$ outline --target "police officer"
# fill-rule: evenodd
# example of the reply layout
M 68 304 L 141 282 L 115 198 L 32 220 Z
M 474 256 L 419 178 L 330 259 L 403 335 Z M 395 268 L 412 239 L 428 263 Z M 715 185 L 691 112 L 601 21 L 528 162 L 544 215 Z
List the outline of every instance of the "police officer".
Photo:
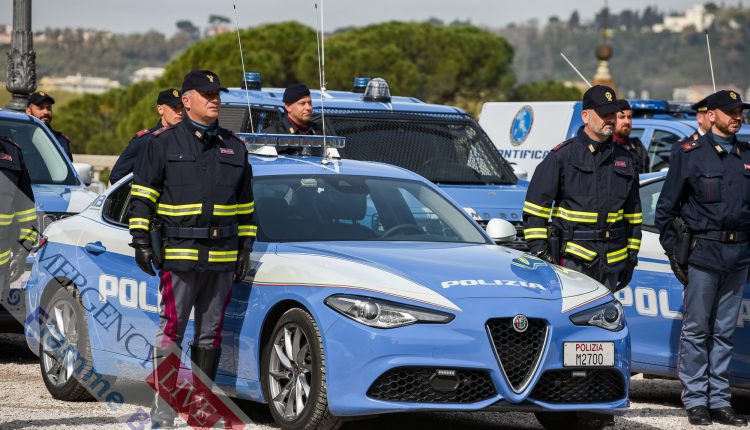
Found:
M 10 281 L 10 266 L 15 263 L 20 266 L 19 270 L 23 271 L 27 254 L 38 238 L 36 227 L 36 216 L 30 178 L 24 160 L 21 148 L 13 141 L 5 137 L 0 136 L 0 199 L 0 299 L 5 303 L 7 286 Z
M 312 102 L 310 90 L 306 85 L 299 83 L 288 85 L 283 94 L 283 101 L 286 113 L 280 123 L 270 125 L 262 130 L 262 133 L 277 134 L 308 135 L 312 135 L 319 134 L 316 125 L 312 120 Z
M 178 89 L 173 88 L 169 88 L 159 92 L 157 99 L 157 109 L 160 119 L 154 127 L 138 131 L 133 137 L 124 150 L 113 167 L 110 176 L 109 180 L 112 185 L 133 171 L 133 168 L 139 155 L 143 152 L 143 148 L 149 139 L 149 134 L 154 132 L 164 127 L 174 125 L 181 121 L 183 116 L 183 107 L 181 95 Z
M 730 405 L 729 366 L 732 354 L 732 335 L 735 329 L 750 264 L 750 150 L 748 143 L 738 141 L 735 135 L 742 125 L 742 111 L 750 106 L 742 102 L 738 93 L 722 89 L 708 98 L 706 116 L 713 126 L 695 141 L 685 142 L 675 153 L 657 204 L 655 221 L 660 233 L 660 241 L 669 258 L 676 275 L 685 283 L 683 321 L 678 369 L 678 375 L 683 387 L 682 399 L 690 424 L 707 425 L 713 421 L 733 425 L 746 425 L 748 420 L 734 412 Z M 687 227 L 685 234 L 676 234 L 677 226 L 684 223 Z M 687 256 L 687 265 L 678 262 Z
M 30 95 L 27 104 L 26 113 L 39 119 L 46 125 L 61 145 L 65 153 L 70 161 L 73 161 L 73 159 L 70 147 L 70 139 L 64 134 L 52 128 L 51 123 L 53 116 L 52 106 L 56 101 L 48 94 L 42 91 L 38 91 Z
M 691 108 L 696 111 L 696 121 L 698 125 L 698 130 L 691 135 L 680 140 L 674 145 L 673 149 L 676 149 L 680 147 L 685 143 L 692 141 L 698 140 L 698 138 L 702 136 L 711 129 L 712 125 L 708 119 L 707 114 L 707 103 L 709 96 L 708 96 L 690 106 Z
M 597 85 L 588 90 L 583 94 L 582 126 L 574 137 L 554 147 L 536 170 L 530 183 L 524 204 L 524 234 L 532 253 L 550 262 L 563 265 L 593 277 L 613 291 L 623 288 L 631 280 L 640 246 L 642 219 L 638 180 L 632 155 L 624 148 L 611 142 L 617 115 L 620 109 L 615 93 L 610 87 Z
M 617 120 L 613 136 L 613 141 L 631 153 L 635 163 L 636 174 L 645 173 L 649 171 L 649 160 L 647 152 L 641 140 L 637 137 L 629 137 L 632 130 L 632 120 L 633 114 L 632 109 L 628 101 L 623 99 L 618 99 L 618 104 L 621 110 L 617 114 Z
M 137 264 L 145 272 L 153 276 L 152 262 L 160 268 L 160 323 L 154 344 L 153 359 L 155 379 L 160 382 L 152 409 L 152 425 L 159 427 L 172 427 L 175 413 L 164 400 L 175 383 L 177 373 L 159 366 L 173 353 L 178 357 L 188 319 L 194 307 L 195 335 L 191 348 L 194 379 L 198 368 L 213 381 L 216 374 L 221 352 L 221 333 L 225 310 L 230 300 L 232 284 L 246 277 L 249 265 L 249 258 L 256 232 L 253 195 L 251 185 L 252 174 L 244 144 L 235 135 L 219 126 L 220 91 L 228 91 L 220 85 L 218 76 L 210 70 L 193 70 L 185 76 L 182 86 L 182 100 L 186 117 L 183 121 L 152 133 L 134 172 L 129 224 Z M 162 224 L 161 233 L 164 237 L 163 258 L 155 252 L 149 231 L 153 222 Z M 205 401 L 205 393 L 199 393 L 192 405 L 200 412 Z M 202 420 L 191 410 L 190 417 L 200 424 Z

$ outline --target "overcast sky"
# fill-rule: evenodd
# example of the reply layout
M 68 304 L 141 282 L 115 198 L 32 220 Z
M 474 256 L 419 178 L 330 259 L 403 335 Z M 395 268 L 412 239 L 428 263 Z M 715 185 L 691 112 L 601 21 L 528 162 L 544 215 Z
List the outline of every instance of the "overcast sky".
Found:
M 232 5 L 236 3 L 240 27 L 248 27 L 263 23 L 293 20 L 315 27 L 314 0 L 115 0 L 33 0 L 32 23 L 33 30 L 64 27 L 81 27 L 108 30 L 119 33 L 143 32 L 152 29 L 170 35 L 175 31 L 175 22 L 186 18 L 200 27 L 205 26 L 209 14 L 225 15 L 235 21 Z M 542 24 L 553 14 L 566 21 L 574 9 L 578 10 L 583 20 L 591 19 L 596 11 L 604 5 L 605 0 L 580 0 L 576 1 L 550 0 L 441 0 L 323 0 L 325 31 L 347 26 L 357 26 L 390 20 L 420 21 L 435 17 L 447 22 L 455 20 L 469 20 L 474 24 L 492 27 L 500 27 L 512 22 L 523 22 L 536 17 Z M 642 9 L 650 5 L 658 5 L 660 11 L 682 11 L 701 1 L 689 0 L 640 0 L 608 1 L 613 12 L 625 9 Z M 12 0 L 0 0 L 0 23 L 12 24 Z

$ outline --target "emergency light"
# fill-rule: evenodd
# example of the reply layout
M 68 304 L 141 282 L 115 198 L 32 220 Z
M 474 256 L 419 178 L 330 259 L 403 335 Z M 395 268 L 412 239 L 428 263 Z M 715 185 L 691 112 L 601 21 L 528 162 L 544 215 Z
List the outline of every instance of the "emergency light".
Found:
M 237 136 L 241 138 L 244 142 L 248 151 L 256 155 L 277 156 L 276 148 L 302 148 L 306 147 L 315 148 L 322 148 L 324 145 L 324 139 L 329 152 L 333 152 L 332 157 L 338 158 L 338 149 L 345 147 L 346 137 L 336 136 L 302 135 L 270 134 L 248 133 L 237 133 Z
M 391 101 L 391 97 L 390 90 L 389 86 L 386 80 L 382 78 L 374 78 L 368 82 L 368 83 L 363 96 L 363 101 L 384 102 L 386 103 Z
M 357 93 L 364 93 L 367 87 L 370 80 L 370 78 L 368 77 L 355 77 L 354 80 L 353 85 L 352 92 Z
M 260 72 L 246 72 L 241 86 L 245 89 L 253 90 L 257 90 L 261 89 L 261 76 Z

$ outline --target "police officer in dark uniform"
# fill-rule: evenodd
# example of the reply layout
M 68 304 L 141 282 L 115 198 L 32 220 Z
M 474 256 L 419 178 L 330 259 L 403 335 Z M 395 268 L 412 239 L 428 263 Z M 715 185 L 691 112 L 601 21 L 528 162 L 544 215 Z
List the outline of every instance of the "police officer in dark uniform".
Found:
M 70 147 L 70 139 L 63 133 L 52 128 L 51 123 L 53 117 L 52 106 L 56 101 L 48 94 L 42 91 L 38 91 L 30 95 L 28 101 L 26 111 L 27 114 L 35 117 L 42 121 L 49 129 L 61 145 L 71 163 L 73 159 Z
M 524 233 L 531 252 L 546 260 L 587 274 L 614 291 L 626 286 L 631 279 L 640 246 L 642 219 L 638 178 L 632 156 L 628 150 L 611 142 L 617 114 L 620 110 L 614 90 L 606 86 L 593 86 L 583 96 L 582 126 L 574 137 L 554 147 L 536 170 L 530 183 L 524 204 Z
M 251 186 L 252 174 L 243 142 L 231 132 L 219 127 L 220 91 L 228 91 L 222 87 L 216 74 L 207 70 L 193 70 L 185 76 L 182 86 L 182 99 L 186 116 L 183 121 L 152 133 L 134 171 L 129 223 L 137 265 L 147 273 L 153 275 L 152 263 L 156 262 L 160 270 L 160 323 L 154 344 L 153 359 L 155 380 L 160 381 L 152 410 L 152 426 L 171 427 L 176 413 L 165 401 L 174 385 L 178 373 L 159 367 L 173 353 L 179 357 L 184 333 L 191 311 L 194 307 L 195 335 L 191 349 L 194 379 L 198 368 L 213 381 L 216 374 L 221 353 L 221 332 L 226 308 L 230 301 L 232 285 L 247 276 L 249 259 L 256 232 L 253 195 Z M 152 223 L 160 223 L 164 241 L 162 256 L 155 253 L 149 230 Z M 204 393 L 198 393 L 191 406 L 198 412 L 208 410 L 200 406 L 206 402 Z M 199 425 L 204 420 L 191 410 L 190 417 Z
M 702 136 L 711 129 L 712 125 L 708 119 L 707 114 L 707 103 L 709 96 L 708 96 L 691 105 L 691 108 L 696 111 L 696 121 L 698 125 L 698 130 L 691 135 L 679 140 L 672 148 L 676 149 L 680 147 L 685 143 L 692 141 L 698 140 L 698 138 Z
M 25 266 L 25 260 L 31 247 L 38 240 L 38 234 L 35 226 L 36 222 L 36 215 L 30 178 L 24 160 L 21 148 L 13 141 L 5 137 L 0 136 L 0 190 L 0 299 L 5 303 L 7 286 L 10 281 L 10 266 L 14 263 L 20 266 L 21 272 Z
M 296 83 L 288 86 L 283 95 L 283 100 L 286 113 L 280 122 L 271 124 L 263 129 L 260 133 L 275 134 L 306 135 L 318 135 L 323 134 L 319 131 L 318 126 L 312 118 L 312 101 L 309 88 L 305 85 L 300 83 Z M 297 155 L 322 155 L 322 150 L 318 148 L 300 148 L 291 147 L 287 148 L 277 148 L 278 154 Z
M 164 127 L 170 126 L 182 121 L 183 113 L 183 108 L 181 95 L 178 89 L 173 88 L 169 88 L 159 92 L 157 100 L 157 111 L 160 115 L 160 119 L 154 127 L 138 131 L 133 137 L 124 150 L 113 167 L 110 176 L 109 180 L 112 185 L 133 171 L 133 168 L 139 155 L 143 152 L 143 148 L 149 139 L 149 134 L 154 132 Z
M 632 120 L 633 114 L 632 109 L 628 101 L 623 99 L 618 99 L 618 104 L 621 110 L 617 115 L 617 120 L 613 136 L 614 143 L 624 148 L 630 152 L 635 162 L 635 169 L 637 174 L 646 173 L 649 171 L 649 160 L 647 152 L 641 140 L 637 137 L 629 137 L 632 130 Z
M 747 142 L 739 142 L 735 135 L 740 130 L 743 109 L 749 108 L 736 92 L 723 90 L 708 97 L 706 115 L 713 127 L 696 140 L 683 143 L 675 153 L 657 204 L 655 223 L 660 232 L 660 241 L 669 258 L 676 276 L 685 284 L 683 321 L 678 369 L 678 375 L 683 387 L 682 400 L 691 424 L 706 425 L 714 421 L 725 424 L 743 426 L 748 422 L 730 407 L 729 366 L 732 354 L 732 336 L 735 329 L 750 265 L 750 148 Z

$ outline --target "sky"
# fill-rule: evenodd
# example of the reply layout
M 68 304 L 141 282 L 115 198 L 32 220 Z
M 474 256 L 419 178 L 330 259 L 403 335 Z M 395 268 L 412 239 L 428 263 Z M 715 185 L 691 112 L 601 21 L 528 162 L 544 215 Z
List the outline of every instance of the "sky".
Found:
M 205 26 L 210 14 L 222 15 L 234 20 L 233 3 L 236 7 L 240 27 L 249 27 L 264 23 L 294 20 L 315 28 L 314 0 L 119 0 L 32 0 L 32 28 L 37 31 L 45 28 L 78 27 L 107 30 L 117 33 L 137 33 L 153 30 L 169 35 L 174 34 L 176 21 L 186 19 L 201 27 Z M 566 21 L 574 9 L 578 10 L 582 20 L 589 20 L 604 5 L 606 0 L 526 0 L 522 2 L 515 0 L 377 0 L 370 2 L 359 0 L 317 0 L 322 2 L 324 29 L 328 31 L 347 26 L 359 26 L 391 20 L 420 21 L 435 17 L 447 22 L 455 20 L 470 20 L 472 24 L 490 27 L 501 27 L 512 22 L 524 22 L 536 17 L 542 24 L 553 14 Z M 690 0 L 630 0 L 617 2 L 609 0 L 610 8 L 614 13 L 626 8 L 641 10 L 648 6 L 658 4 L 659 10 L 681 12 L 702 1 Z M 12 0 L 0 1 L 0 24 L 12 24 Z

